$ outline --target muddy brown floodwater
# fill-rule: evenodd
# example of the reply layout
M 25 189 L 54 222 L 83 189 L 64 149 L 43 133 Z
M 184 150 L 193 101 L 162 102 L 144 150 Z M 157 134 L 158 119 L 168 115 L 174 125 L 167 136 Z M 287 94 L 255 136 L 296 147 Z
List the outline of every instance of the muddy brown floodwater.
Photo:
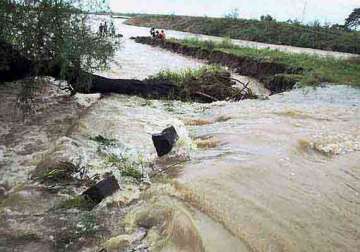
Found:
M 206 251 L 240 251 L 244 250 L 267 251 L 358 251 L 360 247 L 360 152 L 360 90 L 344 86 L 330 86 L 322 88 L 305 88 L 273 96 L 268 100 L 251 100 L 238 103 L 223 103 L 206 105 L 174 103 L 169 116 L 187 122 L 184 118 L 195 121 L 192 125 L 186 127 L 192 139 L 210 142 L 191 151 L 191 160 L 174 169 L 179 169 L 176 181 L 177 197 L 191 208 L 197 209 L 193 213 L 194 225 L 202 238 L 202 244 Z M 119 29 L 129 36 L 135 27 L 120 25 Z M 154 107 L 161 110 L 164 105 L 160 103 Z M 228 120 L 215 120 L 222 117 Z M 196 121 L 201 121 L 200 125 L 196 125 Z
M 76 120 L 76 126 L 54 142 L 52 155 L 65 156 L 89 168 L 90 175 L 112 171 L 121 183 L 122 190 L 99 205 L 93 213 L 108 213 L 111 218 L 103 222 L 111 227 L 111 236 L 127 233 L 127 240 L 142 232 L 142 228 L 146 228 L 146 235 L 141 242 L 152 251 L 360 251 L 360 90 L 346 86 L 325 85 L 321 87 L 297 89 L 262 100 L 247 100 L 239 102 L 218 102 L 210 104 L 187 103 L 178 101 L 160 101 L 120 95 L 113 95 L 100 100 Z M 201 62 L 145 45 L 137 44 L 127 38 L 136 35 L 143 35 L 146 29 L 118 24 L 117 28 L 125 37 L 122 50 L 118 53 L 110 71 L 102 75 L 141 79 L 162 69 L 176 69 L 201 66 Z M 113 167 L 104 165 L 103 154 L 99 156 L 98 145 L 89 137 L 100 135 L 117 140 L 117 145 L 106 150 L 115 155 L 127 155 L 128 159 L 141 160 L 149 171 L 163 171 L 163 175 L 153 177 L 154 173 L 149 172 L 152 183 L 146 190 L 125 183 L 120 174 Z M 18 181 L 26 182 L 28 169 L 24 173 L 21 169 L 22 153 L 13 151 L 24 147 L 20 141 L 11 147 L 13 152 L 6 148 L 10 143 L 2 144 L 3 164 L 14 162 L 9 178 L 6 170 L 2 170 L 2 182 L 15 183 L 18 175 Z M 168 125 L 174 125 L 180 137 L 176 147 L 169 156 L 159 159 L 151 142 L 151 134 L 159 132 Z M 8 208 L 5 212 L 11 221 L 5 221 L 9 228 L 25 227 Z M 107 247 L 116 247 L 125 236 L 107 240 Z M 131 205 L 124 215 L 119 216 L 124 202 Z M 99 245 L 81 251 L 98 251 Z M 4 135 L 10 130 L 4 128 L 0 133 Z M 41 221 L 28 225 L 35 228 Z M 30 141 L 37 141 L 33 134 Z M 47 139 L 52 139 L 50 130 Z M 33 211 L 38 208 L 32 205 Z

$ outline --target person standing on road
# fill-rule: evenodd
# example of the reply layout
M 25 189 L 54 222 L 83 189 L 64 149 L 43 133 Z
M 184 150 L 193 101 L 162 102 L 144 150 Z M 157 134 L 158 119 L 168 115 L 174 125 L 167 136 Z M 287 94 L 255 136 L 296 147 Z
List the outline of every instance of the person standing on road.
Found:
M 155 37 L 156 39 L 160 39 L 160 35 L 159 31 L 156 31 L 155 33 Z
M 160 36 L 161 41 L 165 41 L 166 37 L 164 30 L 161 30 L 160 34 L 159 38 Z
M 103 30 L 105 35 L 106 36 L 108 32 L 108 27 L 107 22 L 105 22 Z
M 156 34 L 155 33 L 155 29 L 153 26 L 150 30 L 150 34 L 152 38 L 155 38 Z
M 102 37 L 104 29 L 104 27 L 102 23 L 103 22 L 100 22 L 99 29 L 99 33 L 101 37 Z

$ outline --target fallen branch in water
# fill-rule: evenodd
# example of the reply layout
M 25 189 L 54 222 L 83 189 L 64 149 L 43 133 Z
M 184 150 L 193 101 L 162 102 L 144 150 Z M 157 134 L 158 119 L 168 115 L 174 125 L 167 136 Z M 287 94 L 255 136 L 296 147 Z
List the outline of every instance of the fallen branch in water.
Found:
M 219 100 L 212 96 L 206 94 L 202 92 L 199 92 L 199 91 L 194 94 L 196 94 L 204 97 L 207 98 L 212 101 L 219 101 Z

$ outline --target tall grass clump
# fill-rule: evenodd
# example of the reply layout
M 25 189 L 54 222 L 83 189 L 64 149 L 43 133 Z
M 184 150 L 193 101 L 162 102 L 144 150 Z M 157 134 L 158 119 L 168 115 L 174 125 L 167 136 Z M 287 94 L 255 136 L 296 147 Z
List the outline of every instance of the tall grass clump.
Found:
M 232 41 L 230 37 L 224 37 L 222 41 L 216 45 L 214 46 L 216 47 L 230 49 L 235 48 L 236 46 Z
M 189 46 L 200 47 L 211 51 L 215 49 L 220 48 L 228 49 L 235 48 L 236 46 L 232 41 L 230 37 L 224 37 L 221 42 L 217 42 L 210 40 L 202 40 L 196 37 L 189 37 L 182 40 L 181 39 L 181 43 L 182 43 Z M 173 40 L 171 41 L 175 41 L 177 40 Z
M 190 38 L 186 38 L 182 41 L 186 44 L 198 47 L 201 47 L 205 49 L 212 50 L 216 48 L 216 43 L 214 41 L 210 40 L 200 40 L 199 38 L 193 37 L 188 37 Z
M 205 74 L 209 73 L 211 74 L 215 74 L 223 72 L 224 70 L 220 67 L 216 65 L 212 65 L 208 66 L 204 66 L 197 69 L 192 69 L 190 68 L 175 72 L 174 71 L 166 70 L 161 71 L 157 74 L 149 77 L 150 80 L 159 81 L 167 81 L 180 87 L 183 87 L 192 80 L 201 78 Z
M 148 82 L 163 82 L 175 85 L 179 88 L 174 97 L 187 101 L 210 102 L 222 100 L 240 100 L 248 98 L 254 98 L 252 92 L 248 90 L 244 92 L 233 86 L 237 83 L 231 78 L 231 73 L 220 67 L 215 65 L 205 66 L 198 69 L 187 69 L 177 72 L 173 72 L 168 70 L 162 71 L 156 75 L 152 76 L 147 79 Z

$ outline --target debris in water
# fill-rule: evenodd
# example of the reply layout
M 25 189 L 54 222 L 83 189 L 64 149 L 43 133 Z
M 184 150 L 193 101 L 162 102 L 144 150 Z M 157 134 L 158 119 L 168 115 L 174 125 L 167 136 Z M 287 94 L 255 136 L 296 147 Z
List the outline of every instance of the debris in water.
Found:
M 158 156 L 161 157 L 169 153 L 172 149 L 174 144 L 175 144 L 179 137 L 174 127 L 172 125 L 171 127 L 164 129 L 161 133 L 152 135 L 152 139 L 157 152 Z
M 85 196 L 85 198 L 90 200 L 95 203 L 98 204 L 105 198 L 111 195 L 120 188 L 118 182 L 115 177 L 116 176 L 109 176 L 95 185 L 91 187 L 83 193 L 83 196 Z
M 78 172 L 78 167 L 72 163 L 67 161 L 49 160 L 45 160 L 40 163 L 32 173 L 32 178 L 37 179 L 40 183 L 49 184 L 65 184 L 75 180 L 73 176 Z

